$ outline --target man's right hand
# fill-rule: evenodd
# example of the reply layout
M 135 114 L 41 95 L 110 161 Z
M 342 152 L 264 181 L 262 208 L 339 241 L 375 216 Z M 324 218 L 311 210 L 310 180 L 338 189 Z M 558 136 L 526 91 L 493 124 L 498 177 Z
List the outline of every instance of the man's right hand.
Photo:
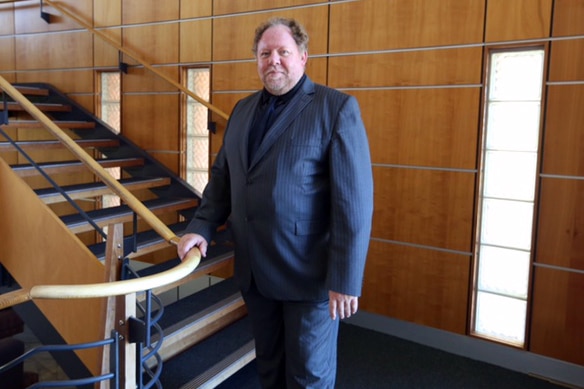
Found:
M 202 257 L 206 257 L 206 253 L 208 245 L 206 240 L 202 235 L 191 233 L 189 233 L 182 236 L 177 246 L 177 252 L 180 259 L 182 260 L 187 253 L 194 247 L 196 247 L 200 250 Z

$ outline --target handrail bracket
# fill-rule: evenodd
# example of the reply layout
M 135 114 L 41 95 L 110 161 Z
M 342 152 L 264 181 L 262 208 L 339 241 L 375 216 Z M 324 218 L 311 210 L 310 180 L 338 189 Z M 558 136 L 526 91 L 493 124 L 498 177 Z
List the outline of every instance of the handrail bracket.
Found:
M 43 10 L 43 0 L 40 0 L 40 17 L 48 24 L 52 23 L 51 22 L 51 14 L 48 13 Z

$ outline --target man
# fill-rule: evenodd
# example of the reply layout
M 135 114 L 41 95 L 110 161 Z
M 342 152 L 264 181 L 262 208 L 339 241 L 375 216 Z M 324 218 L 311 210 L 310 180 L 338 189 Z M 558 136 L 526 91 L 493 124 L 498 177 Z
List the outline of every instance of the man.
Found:
M 371 227 L 373 190 L 370 156 L 366 134 L 356 98 L 312 82 L 304 73 L 308 57 L 308 34 L 295 20 L 275 18 L 257 27 L 253 48 L 264 89 L 238 102 L 228 122 L 222 146 L 212 167 L 210 181 L 205 190 L 200 207 L 177 248 L 181 259 L 193 247 L 197 246 L 205 257 L 208 244 L 217 228 L 229 219 L 235 242 L 235 277 L 247 306 L 255 340 L 258 371 L 263 388 L 333 388 L 336 376 L 337 340 L 339 319 L 348 318 L 357 311 Z

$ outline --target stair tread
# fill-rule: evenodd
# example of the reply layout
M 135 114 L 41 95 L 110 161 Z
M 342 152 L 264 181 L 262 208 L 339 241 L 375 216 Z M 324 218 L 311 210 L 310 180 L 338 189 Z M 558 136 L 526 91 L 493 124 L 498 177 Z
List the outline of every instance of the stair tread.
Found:
M 46 162 L 38 163 L 39 166 L 44 167 L 74 166 L 79 165 L 83 165 L 82 161 L 71 160 L 73 161 L 64 161 Z M 120 163 L 126 161 L 143 160 L 139 157 L 128 157 L 126 158 L 118 158 L 98 159 L 95 160 L 99 163 Z M 30 164 L 13 164 L 15 165 L 10 165 L 12 169 L 17 171 L 20 170 L 34 169 L 34 166 Z
M 35 149 L 43 148 L 41 149 L 56 148 L 65 148 L 64 144 L 57 140 L 41 140 L 37 141 L 21 141 L 15 142 L 18 146 L 24 149 Z M 119 140 L 113 139 L 105 139 L 79 139 L 75 141 L 78 145 L 85 148 L 94 147 L 113 147 L 119 145 Z M 5 149 L 14 149 L 14 146 L 9 142 L 0 142 L 0 150 Z
M 95 128 L 96 125 L 95 122 L 89 121 L 58 120 L 55 120 L 52 122 L 61 128 L 73 128 L 77 129 L 84 128 Z M 4 125 L 6 129 L 7 128 L 41 128 L 45 126 L 39 121 L 35 120 L 25 120 L 11 119 L 8 123 Z
M 91 182 L 93 183 L 80 184 L 64 186 L 60 187 L 64 190 L 69 194 L 79 192 L 85 192 L 90 190 L 94 190 L 107 187 L 106 183 L 100 182 Z M 134 177 L 132 178 L 121 179 L 117 181 L 123 185 L 128 185 L 152 182 L 150 183 L 159 182 L 168 182 L 168 179 L 163 177 Z M 36 189 L 35 193 L 41 198 L 54 195 L 59 193 L 58 189 L 52 188 L 44 188 L 40 189 Z
M 129 216 L 134 215 L 132 210 L 127 204 L 114 207 L 107 208 L 86 212 L 96 223 L 99 223 L 114 217 Z M 146 207 L 152 210 L 168 207 L 174 205 L 180 205 L 182 204 L 186 206 L 193 202 L 193 199 L 182 198 L 178 199 L 174 198 L 169 199 L 161 198 L 155 199 L 142 202 Z M 70 228 L 89 223 L 81 215 L 76 213 L 76 214 L 65 215 L 60 217 L 63 222 Z
M 165 240 L 156 231 L 152 230 L 147 230 L 136 234 L 136 242 L 138 250 L 152 244 L 160 243 Z M 174 267 L 178 263 L 169 264 L 165 263 L 146 268 L 138 273 L 142 276 L 148 275 Z M 105 255 L 106 246 L 106 242 L 102 242 L 88 246 L 88 247 L 99 259 Z M 176 235 L 180 235 L 185 229 L 189 222 L 182 222 L 174 224 L 168 226 Z M 132 236 L 127 236 L 123 239 L 129 241 L 133 239 Z M 160 270 L 152 269 L 152 268 L 160 265 Z
M 232 278 L 227 278 L 196 293 L 176 301 L 164 307 L 164 313 L 159 322 L 160 325 L 164 330 L 179 322 L 184 320 L 205 309 L 235 294 L 239 294 L 239 289 Z
M 172 358 L 164 362 L 164 368 L 160 377 L 160 381 L 163 387 L 174 388 L 178 388 L 189 383 L 195 378 L 203 374 L 217 363 L 229 355 L 237 352 L 243 347 L 253 340 L 249 319 L 245 317 L 233 323 L 222 330 L 197 344 Z

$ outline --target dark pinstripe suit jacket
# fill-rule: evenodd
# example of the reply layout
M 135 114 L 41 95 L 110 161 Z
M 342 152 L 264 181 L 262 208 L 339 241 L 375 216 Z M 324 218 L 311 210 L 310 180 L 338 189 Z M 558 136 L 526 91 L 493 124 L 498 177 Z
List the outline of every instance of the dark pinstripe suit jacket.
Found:
M 286 106 L 267 133 L 253 160 L 248 165 L 247 148 L 249 130 L 260 98 L 260 93 L 256 93 L 238 102 L 233 111 L 227 126 L 222 147 L 212 168 L 210 181 L 204 192 L 202 202 L 188 230 L 203 235 L 209 242 L 216 228 L 229 218 L 235 240 L 235 277 L 243 291 L 248 289 L 252 272 L 259 291 L 267 297 L 282 300 L 323 300 L 328 298 L 328 290 L 356 296 L 360 296 L 365 262 L 370 236 L 373 202 L 373 186 L 369 147 L 358 104 L 355 98 L 330 88 L 316 84 L 307 78 L 302 87 Z

